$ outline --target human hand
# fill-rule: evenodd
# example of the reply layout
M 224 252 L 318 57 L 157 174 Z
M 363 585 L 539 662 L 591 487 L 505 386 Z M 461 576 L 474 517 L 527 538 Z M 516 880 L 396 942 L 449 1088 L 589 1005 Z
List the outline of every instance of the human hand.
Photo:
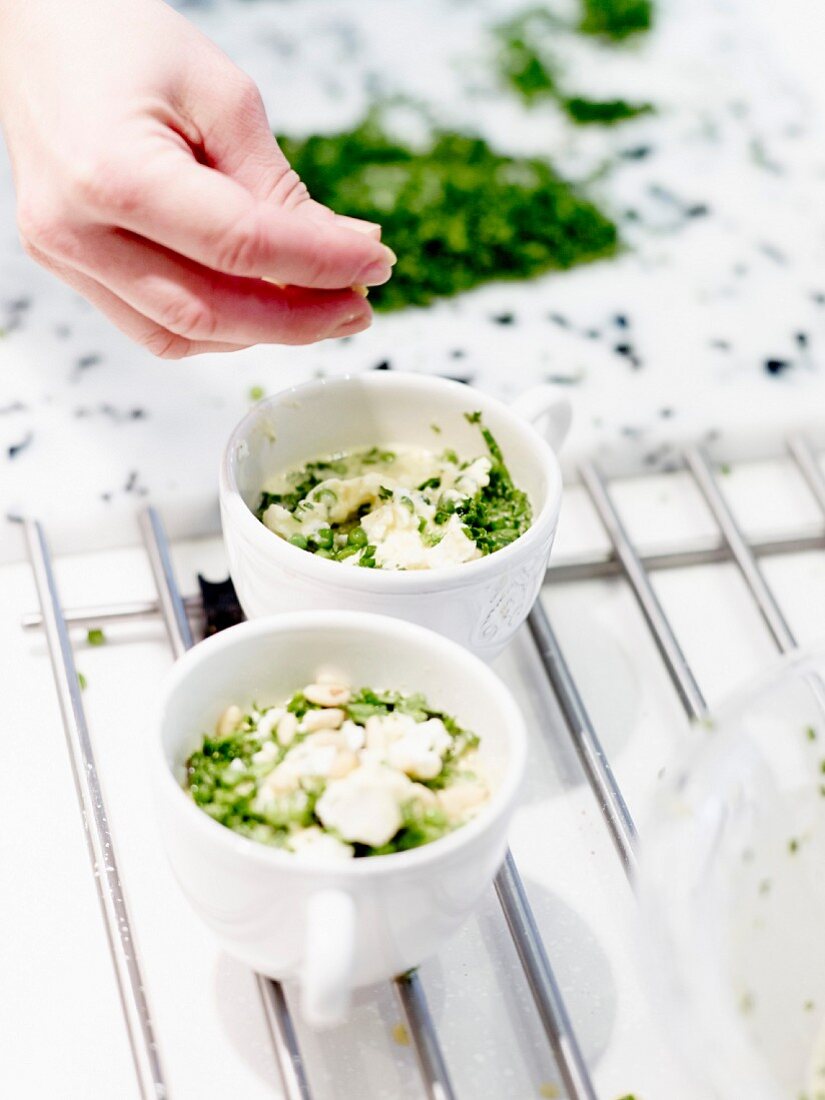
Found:
M 352 286 L 382 284 L 389 279 L 395 256 L 379 242 L 380 228 L 338 215 L 313 201 L 273 140 L 257 88 L 219 49 L 160 0 L 0 0 L 0 116 L 10 153 L 18 199 L 18 224 L 26 252 L 100 308 L 122 331 L 160 357 L 176 358 L 208 351 L 227 351 L 261 342 L 300 344 L 360 332 L 372 322 L 369 304 Z

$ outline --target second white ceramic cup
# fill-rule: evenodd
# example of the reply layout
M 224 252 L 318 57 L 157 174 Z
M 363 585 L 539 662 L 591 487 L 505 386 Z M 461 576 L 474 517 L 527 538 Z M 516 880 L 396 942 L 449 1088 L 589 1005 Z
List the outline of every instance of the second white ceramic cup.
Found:
M 528 391 L 510 406 L 466 385 L 430 376 L 381 372 L 312 383 L 289 389 L 257 404 L 235 429 L 227 446 L 220 470 L 220 504 L 231 575 L 242 607 L 249 618 L 286 611 L 312 609 L 370 611 L 424 625 L 456 641 L 486 660 L 497 656 L 523 622 L 541 586 L 557 525 L 563 487 L 556 454 L 570 425 L 570 404 L 555 386 L 540 386 Z M 264 484 L 272 475 L 300 465 L 320 455 L 376 445 L 406 444 L 436 450 L 450 447 L 469 458 L 486 450 L 476 425 L 468 424 L 464 414 L 478 411 L 500 445 L 515 483 L 530 495 L 534 520 L 526 533 L 505 548 L 474 561 L 429 571 L 393 571 L 347 567 L 296 548 L 267 529 L 254 515 Z
M 525 767 L 526 734 L 520 710 L 506 687 L 477 659 L 453 643 L 418 627 L 374 615 L 310 612 L 256 620 L 225 630 L 186 653 L 171 671 L 161 701 L 157 742 L 152 757 L 161 829 L 176 878 L 197 913 L 209 925 L 226 950 L 260 972 L 279 979 L 298 979 L 302 985 L 304 1016 L 313 1026 L 337 1023 L 345 1013 L 351 989 L 400 974 L 439 949 L 471 912 L 505 857 L 507 829 Z M 182 789 L 186 760 L 229 703 L 274 705 L 314 678 L 321 667 L 333 667 L 355 685 L 424 693 L 432 705 L 451 714 L 479 736 L 482 767 L 494 790 L 490 801 L 473 820 L 437 841 L 406 852 L 328 863 L 275 849 L 232 832 L 201 811 Z

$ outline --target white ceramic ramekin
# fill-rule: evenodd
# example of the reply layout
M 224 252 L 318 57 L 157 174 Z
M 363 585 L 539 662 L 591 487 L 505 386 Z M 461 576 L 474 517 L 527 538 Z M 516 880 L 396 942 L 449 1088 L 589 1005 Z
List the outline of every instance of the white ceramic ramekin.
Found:
M 419 623 L 453 639 L 488 660 L 500 652 L 524 620 L 542 583 L 558 519 L 563 484 L 554 450 L 560 446 L 570 423 L 570 405 L 554 386 L 535 387 L 510 406 L 462 384 L 438 378 L 394 373 L 375 373 L 307 384 L 285 391 L 257 404 L 235 429 L 226 448 L 220 470 L 220 505 L 231 574 L 243 609 L 249 618 L 284 611 L 312 609 L 369 611 Z M 533 507 L 533 523 L 527 532 L 506 548 L 471 562 L 429 571 L 392 571 L 351 567 L 301 551 L 267 529 L 254 515 L 263 483 L 272 475 L 326 453 L 375 445 L 409 444 L 437 450 L 449 447 L 468 457 L 486 452 L 477 426 L 467 423 L 464 414 L 478 410 L 499 443 L 516 484 L 528 493 Z M 531 421 L 545 428 L 541 435 Z
M 375 615 L 308 612 L 255 620 L 229 629 L 192 648 L 173 668 L 163 692 L 153 764 L 161 826 L 173 870 L 190 903 L 230 953 L 268 976 L 302 981 L 304 1013 L 311 1024 L 322 1025 L 338 1021 L 346 1010 L 350 989 L 400 974 L 440 948 L 471 912 L 504 858 L 508 826 L 525 766 L 526 736 L 522 715 L 510 693 L 481 661 L 450 641 L 419 627 Z M 228 704 L 275 704 L 312 680 L 321 667 L 337 669 L 355 685 L 424 693 L 432 705 L 452 714 L 481 737 L 481 763 L 495 789 L 489 804 L 470 822 L 438 841 L 403 853 L 332 863 L 318 862 L 267 847 L 232 832 L 199 809 L 181 787 L 185 761 Z

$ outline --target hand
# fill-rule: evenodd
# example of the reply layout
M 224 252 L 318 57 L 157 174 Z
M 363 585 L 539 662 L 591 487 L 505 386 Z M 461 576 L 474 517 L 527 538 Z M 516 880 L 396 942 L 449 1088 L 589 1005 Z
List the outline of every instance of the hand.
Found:
M 18 199 L 18 223 L 26 252 L 100 308 L 120 329 L 158 356 L 176 358 L 207 351 L 227 351 L 261 342 L 299 344 L 360 332 L 371 323 L 371 308 L 353 286 L 387 282 L 395 256 L 380 243 L 380 227 L 340 216 L 311 200 L 272 137 L 257 87 L 214 46 L 161 0 L 0 0 L 0 116 L 10 152 Z

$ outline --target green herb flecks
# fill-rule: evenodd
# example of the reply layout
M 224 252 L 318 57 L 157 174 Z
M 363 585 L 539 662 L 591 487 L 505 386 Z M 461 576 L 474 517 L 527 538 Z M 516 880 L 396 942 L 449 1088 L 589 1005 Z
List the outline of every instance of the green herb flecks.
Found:
M 288 486 L 279 492 L 263 491 L 256 512 L 259 519 L 297 548 L 333 561 L 345 561 L 363 568 L 396 568 L 377 555 L 378 547 L 371 541 L 364 523 L 368 514 L 383 506 L 404 508 L 410 513 L 425 550 L 439 545 L 452 518 L 458 517 L 461 528 L 483 556 L 502 548 L 526 532 L 533 516 L 527 495 L 514 484 L 497 441 L 482 422 L 480 411 L 465 414 L 469 423 L 479 428 L 490 460 L 489 474 L 475 482 L 474 474 L 462 484 L 464 473 L 477 459 L 462 461 L 455 450 L 447 447 L 440 456 L 429 455 L 434 473 L 420 482 L 405 483 L 397 481 L 397 454 L 377 446 L 307 463 L 284 478 Z M 367 474 L 381 477 L 378 485 L 349 494 L 346 484 Z M 333 515 L 332 508 L 339 500 L 339 491 L 350 504 Z M 267 510 L 275 504 L 281 507 L 268 517 Z M 331 488 L 330 477 L 340 478 L 340 483 Z M 301 530 L 295 531 L 296 524 L 304 524 Z M 419 562 L 411 567 L 423 568 Z
M 542 159 L 505 157 L 480 138 L 442 130 L 434 133 L 427 148 L 417 150 L 388 135 L 374 112 L 351 132 L 303 139 L 280 138 L 283 151 L 317 200 L 337 210 L 383 225 L 383 238 L 399 256 L 391 281 L 371 291 L 371 302 L 382 311 L 425 305 L 496 279 L 525 279 L 615 254 L 619 244 L 616 225 Z
M 491 432 L 481 424 L 481 413 L 466 414 L 469 422 L 479 424 L 492 461 L 488 485 L 484 487 L 472 498 L 456 507 L 469 534 L 483 554 L 490 554 L 514 541 L 528 529 L 532 520 L 532 510 L 527 494 L 515 486 L 499 446 Z
M 621 42 L 631 37 L 651 31 L 654 20 L 654 0 L 580 0 L 581 14 L 577 29 L 583 34 L 596 36 L 614 42 Z
M 542 102 L 553 102 L 577 125 L 611 125 L 651 113 L 655 110 L 650 103 L 632 103 L 622 98 L 602 100 L 570 93 L 566 86 L 561 65 L 553 51 L 553 44 L 558 38 L 559 22 L 542 9 L 532 9 L 497 27 L 495 33 L 499 48 L 498 63 L 500 75 L 511 89 L 530 107 Z
M 581 96 L 564 98 L 563 105 L 566 112 L 574 122 L 582 125 L 591 124 L 608 125 L 628 120 L 652 113 L 654 109 L 650 103 L 631 103 L 623 99 L 615 99 L 602 101 L 589 99 Z
M 221 825 L 260 843 L 285 848 L 294 832 L 313 826 L 324 828 L 314 809 L 329 780 L 319 776 L 302 776 L 297 789 L 280 792 L 276 797 L 260 798 L 261 784 L 271 772 L 311 735 L 299 726 L 287 744 L 279 743 L 277 724 L 261 733 L 259 723 L 265 713 L 252 709 L 231 733 L 205 736 L 186 762 L 185 788 L 196 805 Z M 452 738 L 451 747 L 445 752 L 442 773 L 434 779 L 419 781 L 435 793 L 448 785 L 451 777 L 462 776 L 466 755 L 478 746 L 478 736 L 460 726 L 451 715 L 430 706 L 424 695 L 362 688 L 354 692 L 344 708 L 348 719 L 363 728 L 371 717 L 399 713 L 421 722 L 438 717 Z M 407 850 L 438 839 L 456 827 L 434 801 L 432 806 L 412 798 L 401 807 L 402 825 L 389 842 L 377 848 L 354 843 L 354 856 L 372 856 Z M 300 721 L 308 712 L 323 709 L 309 702 L 303 692 L 296 692 L 283 707 Z
M 103 630 L 99 628 L 92 628 L 87 631 L 87 641 L 90 646 L 100 646 L 105 644 L 107 639 Z

